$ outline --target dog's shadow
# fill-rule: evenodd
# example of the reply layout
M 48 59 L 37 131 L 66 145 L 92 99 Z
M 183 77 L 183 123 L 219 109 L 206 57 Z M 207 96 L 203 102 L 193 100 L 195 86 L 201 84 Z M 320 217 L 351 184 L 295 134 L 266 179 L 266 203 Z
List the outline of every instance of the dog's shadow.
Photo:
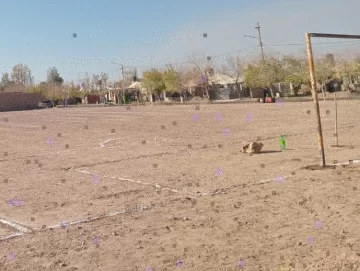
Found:
M 268 150 L 270 151 L 260 151 L 259 155 L 260 154 L 264 154 L 275 153 L 280 153 L 283 151 Z
M 275 153 L 280 153 L 283 151 L 268 150 L 270 151 L 261 151 L 257 153 L 249 153 L 243 152 L 243 154 L 246 154 L 251 156 L 256 155 L 266 154 Z

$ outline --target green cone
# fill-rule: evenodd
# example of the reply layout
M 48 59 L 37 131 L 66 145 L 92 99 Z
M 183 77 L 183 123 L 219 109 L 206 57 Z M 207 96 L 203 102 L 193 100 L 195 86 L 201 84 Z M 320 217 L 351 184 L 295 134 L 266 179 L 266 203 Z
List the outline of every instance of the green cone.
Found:
M 286 148 L 286 142 L 285 137 L 286 136 L 282 135 L 280 137 L 280 146 L 282 150 L 285 150 Z

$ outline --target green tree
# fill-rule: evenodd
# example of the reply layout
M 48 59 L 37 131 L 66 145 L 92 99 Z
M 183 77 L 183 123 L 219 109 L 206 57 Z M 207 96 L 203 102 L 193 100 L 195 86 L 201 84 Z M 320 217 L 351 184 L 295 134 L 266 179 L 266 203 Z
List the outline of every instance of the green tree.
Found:
M 260 61 L 253 64 L 248 65 L 245 71 L 245 84 L 249 87 L 270 87 L 271 84 L 274 83 L 283 81 L 284 77 L 284 73 L 282 69 L 281 64 L 278 60 L 274 58 L 270 58 L 265 60 L 264 62 Z
M 288 56 L 284 56 L 281 61 L 281 65 L 283 70 L 284 77 L 284 81 L 289 83 L 293 83 L 298 85 L 305 84 L 310 85 L 310 80 L 307 59 L 289 55 Z
M 85 98 L 85 92 L 79 90 L 79 88 L 75 87 L 71 86 L 73 87 L 70 87 L 68 94 L 69 92 L 69 100 L 71 100 L 75 101 L 76 98 L 83 98 L 81 99 Z
M 336 74 L 336 65 L 334 57 L 332 54 L 327 54 L 325 57 L 315 60 L 315 76 L 317 85 L 321 90 L 323 94 L 323 98 L 325 101 L 325 84 L 327 80 L 335 78 Z
M 51 97 L 48 97 L 48 93 L 47 93 L 46 89 L 40 86 L 36 86 L 28 88 L 26 92 L 31 93 L 40 93 L 42 98 L 43 99 L 47 99 Z
M 55 84 L 61 86 L 63 84 L 64 80 L 60 75 L 56 67 L 51 67 L 53 68 L 49 68 L 47 72 L 47 82 L 51 84 Z
M 167 92 L 174 92 L 179 93 L 181 98 L 181 102 L 183 102 L 183 98 L 182 93 L 183 86 L 181 80 L 180 74 L 170 65 L 168 65 L 168 68 L 164 71 L 163 75 L 163 79 L 165 86 L 166 93 Z
M 153 94 L 157 94 L 157 95 L 166 89 L 166 88 L 162 72 L 156 69 L 152 69 L 143 73 L 143 84 L 146 89 L 147 89 L 147 93 L 151 98 L 151 102 L 153 102 L 152 95 Z
M 345 83 L 348 88 L 350 86 L 349 85 L 354 83 L 358 83 L 359 79 L 360 71 L 360 57 L 358 57 L 354 59 L 350 61 L 351 60 L 342 60 L 337 62 L 337 75 L 343 79 L 345 79 Z
M 334 77 L 336 72 L 335 66 L 335 62 L 334 58 L 332 54 L 329 54 L 324 57 L 316 60 L 315 63 L 315 77 L 317 81 L 320 85 L 324 85 L 325 81 Z

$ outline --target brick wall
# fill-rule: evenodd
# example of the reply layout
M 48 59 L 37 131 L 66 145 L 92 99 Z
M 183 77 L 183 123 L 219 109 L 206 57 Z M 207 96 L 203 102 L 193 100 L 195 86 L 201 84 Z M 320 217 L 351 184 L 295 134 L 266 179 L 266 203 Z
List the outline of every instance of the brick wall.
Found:
M 36 109 L 38 105 L 38 103 L 42 101 L 41 94 L 39 93 L 25 93 L 17 92 L 9 93 L 5 92 L 7 93 L 0 93 L 0 112 L 9 111 L 27 110 Z
M 88 100 L 88 104 L 96 104 L 96 102 L 100 103 L 100 95 L 93 94 L 89 94 L 87 97 Z

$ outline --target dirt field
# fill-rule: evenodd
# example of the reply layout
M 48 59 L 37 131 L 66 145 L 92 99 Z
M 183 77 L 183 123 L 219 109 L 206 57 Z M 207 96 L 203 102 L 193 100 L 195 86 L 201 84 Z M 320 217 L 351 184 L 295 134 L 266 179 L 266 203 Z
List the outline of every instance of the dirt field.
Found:
M 260 104 L 200 105 L 197 111 L 195 105 L 177 106 L 132 107 L 128 110 L 122 107 L 64 108 L 17 112 L 0 113 L 0 239 L 0 270 L 53 270 L 153 271 L 192 270 L 196 271 L 213 270 L 280 270 L 360 270 L 359 189 L 360 167 L 356 164 L 315 171 L 300 168 L 320 163 L 313 102 L 289 103 L 283 104 Z M 332 148 L 334 128 L 334 102 L 320 102 L 324 133 L 327 163 L 359 159 L 360 137 L 359 119 L 360 101 L 339 101 L 339 142 L 342 148 Z M 259 139 L 264 143 L 263 153 L 251 156 L 240 152 L 242 142 Z M 287 150 L 280 151 L 279 135 L 286 135 Z

